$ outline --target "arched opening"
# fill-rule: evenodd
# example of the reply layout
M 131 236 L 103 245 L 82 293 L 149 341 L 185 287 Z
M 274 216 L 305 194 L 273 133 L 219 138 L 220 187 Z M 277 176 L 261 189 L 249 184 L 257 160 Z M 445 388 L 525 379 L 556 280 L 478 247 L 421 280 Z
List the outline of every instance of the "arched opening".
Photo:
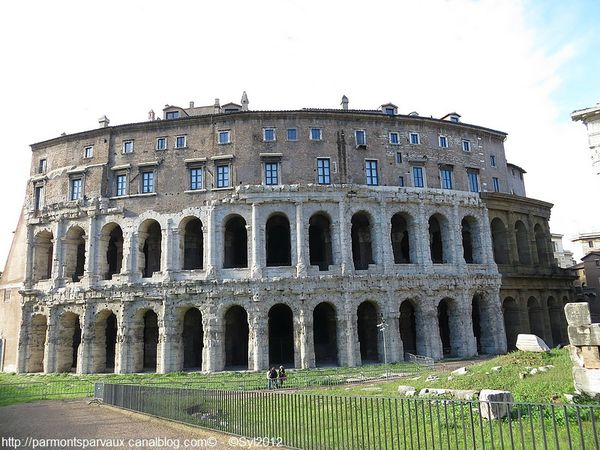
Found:
M 34 314 L 31 320 L 31 325 L 28 343 L 28 356 L 25 371 L 31 373 L 40 372 L 44 372 L 44 357 L 47 332 L 47 316 L 40 314 Z
M 445 299 L 439 303 L 437 310 L 438 312 L 438 320 L 439 332 L 442 345 L 443 355 L 448 356 L 452 355 L 451 334 L 448 301 Z
M 355 270 L 367 270 L 369 265 L 374 263 L 372 253 L 372 242 L 369 217 L 363 212 L 359 212 L 354 214 L 351 220 L 351 231 L 352 247 L 353 261 Z
M 161 267 L 161 250 L 162 236 L 160 224 L 156 221 L 151 219 L 146 221 L 140 226 L 139 237 L 140 237 L 141 259 L 140 269 L 144 278 L 150 278 L 155 272 L 159 272 Z
M 291 266 L 291 251 L 290 226 L 288 218 L 282 214 L 275 214 L 268 219 L 266 223 L 265 230 L 266 260 L 266 265 L 270 267 L 273 266 Z
M 553 297 L 548 297 L 548 308 L 550 319 L 550 323 L 552 338 L 552 344 L 555 346 L 565 343 L 563 340 L 563 331 L 565 328 L 565 321 L 564 310 L 561 306 L 560 302 Z
M 225 223 L 224 244 L 224 258 L 223 260 L 224 268 L 248 268 L 247 245 L 247 237 L 246 222 L 240 215 L 234 215 Z
M 531 257 L 529 249 L 529 242 L 528 233 L 526 228 L 522 221 L 517 221 L 515 224 L 516 241 L 517 245 L 517 250 L 519 262 L 521 264 L 527 265 L 531 264 Z
M 408 225 L 405 215 L 397 212 L 391 219 L 391 240 L 394 259 L 394 263 L 401 264 L 411 263 L 410 248 Z
M 107 317 L 104 329 L 104 344 L 105 352 L 104 371 L 110 372 L 114 372 L 116 359 L 117 324 L 117 319 L 115 314 L 111 312 Z
M 225 315 L 225 367 L 229 369 L 237 368 L 244 369 L 248 369 L 248 349 L 249 329 L 247 312 L 243 307 L 236 305 L 229 308 Z
M 536 298 L 530 297 L 527 304 L 528 310 L 528 315 L 531 333 L 539 337 L 544 340 L 546 340 L 544 323 L 543 310 Z
M 379 362 L 378 341 L 378 328 L 377 330 L 378 318 L 377 309 L 376 305 L 369 301 L 365 301 L 359 305 L 357 312 L 357 329 L 360 347 L 360 351 L 362 363 L 364 364 L 368 362 Z
M 317 265 L 320 271 L 325 271 L 329 270 L 329 266 L 334 264 L 333 259 L 330 224 L 330 219 L 323 214 L 317 213 L 312 216 L 309 221 L 309 243 L 310 265 Z
M 400 335 L 403 345 L 404 353 L 418 354 L 417 353 L 416 319 L 414 306 L 410 300 L 406 300 L 401 303 L 400 308 L 399 327 Z
M 33 281 L 36 282 L 42 280 L 50 279 L 52 275 L 53 245 L 53 234 L 48 231 L 41 231 L 34 238 L 34 252 L 33 259 L 34 263 L 33 268 Z
M 115 366 L 117 331 L 117 319 L 115 314 L 110 310 L 103 310 L 97 314 L 94 326 L 94 332 L 92 344 L 92 372 L 95 373 L 109 372 L 110 373 L 114 372 Z
M 204 336 L 201 312 L 196 308 L 191 308 L 186 311 L 183 320 L 183 330 L 182 334 L 183 350 L 183 369 L 193 369 L 202 370 L 202 362 L 203 340 Z
M 509 259 L 506 228 L 502 220 L 498 218 L 494 218 L 491 223 L 491 228 L 493 249 L 494 259 L 497 264 L 509 264 Z
M 336 316 L 335 311 L 331 304 L 323 302 L 316 306 L 313 312 L 313 331 L 315 359 L 317 366 L 328 365 L 338 365 L 337 348 L 337 333 Z
M 73 226 L 68 231 L 63 242 L 64 264 L 65 264 L 64 277 L 70 279 L 75 282 L 78 282 L 84 274 L 85 264 L 85 232 L 80 226 Z
M 477 219 L 471 216 L 465 216 L 461 222 L 461 230 L 463 249 L 463 255 L 464 259 L 467 264 L 480 264 L 483 262 L 481 253 L 481 239 L 479 225 Z
M 81 341 L 81 330 L 79 316 L 72 312 L 66 312 L 59 318 L 58 336 L 56 348 L 56 370 L 59 372 L 68 372 L 77 368 L 77 364 L 78 352 Z
M 290 364 L 294 364 L 294 349 L 293 326 L 293 316 L 292 311 L 289 306 L 282 304 L 277 304 L 270 309 L 268 315 L 269 349 L 269 361 L 270 365 Z
M 546 267 L 549 263 L 547 248 L 547 242 L 545 234 L 541 225 L 537 223 L 534 228 L 534 232 L 536 244 L 536 247 L 539 264 Z
M 203 236 L 203 224 L 199 219 L 194 217 L 186 221 L 182 231 L 183 233 L 182 242 L 183 246 L 182 250 L 183 260 L 183 270 L 194 270 L 203 268 L 203 253 L 204 249 Z
M 157 367 L 157 360 L 158 340 L 159 334 L 157 314 L 153 310 L 149 310 L 144 314 L 143 321 L 144 326 L 143 333 L 143 370 L 155 372 Z
M 108 280 L 112 279 L 113 275 L 121 273 L 123 253 L 123 233 L 121 227 L 114 223 L 109 223 L 102 228 L 100 241 L 101 249 L 100 254 L 104 254 L 106 258 L 101 261 L 100 273 L 104 275 L 104 279 Z
M 429 234 L 430 252 L 432 263 L 437 264 L 447 263 L 450 262 L 450 249 L 448 248 L 447 227 L 447 220 L 440 214 L 435 214 L 430 217 L 428 222 L 429 228 Z
M 480 354 L 482 353 L 482 335 L 481 310 L 482 305 L 481 303 L 481 299 L 478 295 L 474 295 L 472 301 L 472 324 L 473 332 L 476 342 L 477 353 Z
M 518 305 L 515 299 L 508 297 L 503 300 L 503 312 L 504 322 L 507 344 L 507 349 L 510 351 L 516 350 L 516 345 L 517 337 L 520 331 L 520 313 Z

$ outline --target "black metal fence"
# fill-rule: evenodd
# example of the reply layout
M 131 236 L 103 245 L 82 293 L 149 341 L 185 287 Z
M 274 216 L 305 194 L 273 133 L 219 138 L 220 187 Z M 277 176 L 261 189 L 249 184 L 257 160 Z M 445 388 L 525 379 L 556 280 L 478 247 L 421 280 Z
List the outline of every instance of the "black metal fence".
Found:
M 29 401 L 60 398 L 80 398 L 91 397 L 93 394 L 94 384 L 92 381 L 78 380 L 62 380 L 60 381 L 36 381 L 21 383 L 0 383 L 0 404 L 8 404 L 17 401 Z
M 598 426 L 600 418 L 600 406 L 511 403 L 511 415 L 501 419 L 485 419 L 481 402 L 416 398 L 389 398 L 309 395 L 280 391 L 240 391 L 168 388 L 149 386 L 105 384 L 101 395 L 105 403 L 131 410 L 212 429 L 282 445 L 306 449 L 527 449 L 599 449 Z

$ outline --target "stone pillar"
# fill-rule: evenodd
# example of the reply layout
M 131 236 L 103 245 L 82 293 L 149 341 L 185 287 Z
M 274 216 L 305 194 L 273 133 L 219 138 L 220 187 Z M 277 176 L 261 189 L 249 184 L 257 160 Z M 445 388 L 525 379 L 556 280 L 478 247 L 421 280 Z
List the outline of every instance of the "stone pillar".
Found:
M 360 345 L 358 337 L 357 322 L 357 311 L 353 304 L 350 294 L 344 289 L 344 308 L 339 312 L 344 315 L 338 327 L 338 353 L 340 360 L 340 364 L 344 366 L 353 367 L 361 365 Z
M 157 353 L 157 364 L 156 373 L 167 373 L 180 370 L 176 365 L 175 343 L 178 332 L 177 328 L 178 324 L 177 318 L 172 303 L 166 298 L 163 299 L 158 318 L 159 336 Z
M 164 228 L 161 228 L 161 251 L 160 270 L 163 276 L 168 278 L 170 270 L 172 269 L 170 258 L 170 251 L 172 246 L 170 228 L 170 220 L 167 220 Z
M 439 326 L 437 312 L 437 308 L 432 299 L 429 292 L 427 298 L 421 298 L 418 303 L 415 313 L 415 325 L 417 332 L 417 353 L 420 355 L 428 356 L 436 360 L 442 359 L 443 355 L 443 350 L 439 330 Z
M 502 304 L 499 293 L 499 287 L 486 292 L 481 300 L 480 314 L 481 334 L 481 343 L 482 353 L 487 354 L 502 354 L 506 353 L 507 349 L 506 333 L 504 325 L 504 318 L 502 308 Z
M 394 266 L 393 255 L 391 243 L 391 221 L 387 213 L 387 205 L 385 200 L 380 200 L 380 219 L 379 234 L 380 260 L 385 274 L 392 272 Z
M 304 299 L 300 298 L 300 303 L 301 303 L 298 315 L 294 315 L 294 330 L 295 342 L 294 346 L 295 360 L 295 368 L 306 368 L 315 367 L 315 361 L 312 314 L 307 309 Z
M 513 265 L 519 265 L 519 258 L 516 239 L 515 222 L 514 213 L 508 211 L 507 236 L 507 243 L 509 258 Z
M 93 372 L 92 366 L 93 360 L 93 353 L 94 331 L 98 332 L 98 330 L 94 330 L 94 308 L 90 303 L 86 303 L 83 314 L 81 317 L 81 342 L 79 347 L 77 363 L 77 374 L 88 374 Z
M 213 279 L 216 275 L 216 254 L 217 250 L 216 245 L 216 225 L 215 208 L 216 207 L 212 206 L 207 207 L 208 217 L 208 239 L 204 241 L 206 246 L 207 263 L 206 264 L 206 277 L 209 279 Z
M 225 367 L 225 338 L 224 340 L 225 332 L 224 321 L 219 319 L 217 313 L 217 309 L 213 304 L 208 307 L 202 312 L 203 334 L 204 332 L 203 341 L 202 370 L 208 372 L 222 371 Z
M 472 313 L 472 299 L 467 291 L 463 290 L 462 292 L 457 293 L 454 303 L 454 308 L 450 307 L 448 311 L 449 315 L 449 323 L 451 338 L 452 353 L 457 356 L 462 357 L 471 357 L 477 354 L 477 345 L 473 330 Z
M 493 247 L 493 243 L 491 229 L 491 223 L 489 219 L 488 209 L 483 207 L 482 214 L 483 218 L 480 226 L 481 230 L 481 250 L 482 262 L 488 267 L 488 271 L 492 270 L 492 267 L 494 272 L 498 272 L 494 258 Z
M 254 371 L 267 370 L 269 362 L 268 351 L 268 320 L 266 320 L 265 315 L 257 306 L 252 311 L 248 311 L 249 331 L 249 347 L 252 354 L 252 360 L 248 366 Z
M 21 309 L 21 315 L 17 348 L 17 373 L 27 373 L 27 363 L 29 356 L 29 351 L 31 331 L 31 324 L 33 308 L 33 302 L 23 302 Z
M 60 218 L 55 225 L 53 244 L 54 244 L 52 266 L 52 273 L 51 277 L 53 281 L 54 286 L 58 287 L 62 285 L 64 281 L 64 271 L 63 252 L 64 226 L 64 221 Z
M 537 250 L 537 244 L 535 236 L 533 215 L 530 211 L 527 217 L 528 237 L 529 240 L 528 245 L 532 263 L 534 265 L 539 265 L 540 263 Z
M 422 200 L 418 204 L 417 212 L 415 216 L 416 230 L 415 240 L 417 245 L 417 259 L 416 263 L 424 267 L 424 272 L 433 272 L 433 264 L 431 258 L 429 239 L 429 229 L 428 220 L 426 216 L 424 204 Z
M 129 300 L 123 300 L 119 318 L 116 319 L 118 324 L 115 353 L 115 373 L 122 374 L 133 372 L 133 367 L 135 336 L 135 327 L 133 313 L 133 302 Z
M 122 261 L 121 274 L 127 278 L 127 281 L 131 281 L 135 278 L 137 278 L 138 272 L 137 262 L 138 258 L 138 241 L 139 237 L 137 232 L 133 232 L 125 234 L 125 230 L 123 230 L 123 257 Z
M 296 268 L 298 277 L 304 277 L 307 275 L 306 248 L 305 230 L 303 214 L 303 206 L 302 202 L 296 202 L 296 246 L 297 264 Z
M 403 345 L 400 334 L 399 322 L 400 314 L 399 308 L 396 306 L 391 292 L 387 292 L 387 302 L 383 309 L 383 316 L 386 326 L 385 332 L 386 354 L 387 363 L 394 363 L 399 361 L 403 361 L 404 357 Z
M 252 203 L 252 214 L 251 237 L 251 274 L 252 278 L 258 279 L 262 278 L 263 265 L 261 257 L 262 252 L 261 239 L 262 234 L 261 231 L 262 227 L 260 225 L 260 210 L 259 212 L 260 205 L 256 203 Z
M 26 245 L 26 258 L 24 280 L 25 280 L 24 285 L 26 289 L 30 288 L 33 284 L 33 277 L 34 255 L 34 245 L 35 239 L 33 233 L 33 226 L 27 224 Z
M 57 369 L 56 364 L 57 355 L 56 354 L 57 346 L 59 335 L 59 312 L 57 307 L 53 307 L 49 309 L 47 327 L 47 331 L 44 355 L 44 373 L 49 373 L 56 372 Z
M 352 274 L 354 271 L 351 252 L 351 236 L 348 230 L 348 224 L 346 214 L 346 205 L 345 198 L 341 197 L 339 204 L 339 233 L 338 240 L 341 253 L 341 271 L 343 275 Z
M 98 237 L 97 222 L 97 217 L 95 214 L 90 216 L 87 233 L 84 238 L 86 243 L 85 258 L 85 267 L 82 282 L 86 283 L 88 286 L 96 284 L 98 280 L 103 279 L 102 275 L 98 273 L 98 246 L 102 244 Z
M 454 245 L 449 246 L 452 250 L 453 254 L 450 255 L 450 261 L 454 264 L 460 267 L 459 272 L 465 273 L 467 264 L 464 258 L 464 246 L 462 236 L 462 221 L 460 220 L 460 216 L 458 204 L 455 203 L 452 208 L 452 213 L 449 226 L 450 235 L 449 237 Z M 473 245 L 473 252 L 475 249 Z M 475 236 L 471 239 L 474 240 Z
M 172 272 L 180 272 L 183 268 L 183 260 L 182 243 L 183 235 L 178 228 L 171 228 L 171 241 L 169 255 L 170 253 L 169 270 Z

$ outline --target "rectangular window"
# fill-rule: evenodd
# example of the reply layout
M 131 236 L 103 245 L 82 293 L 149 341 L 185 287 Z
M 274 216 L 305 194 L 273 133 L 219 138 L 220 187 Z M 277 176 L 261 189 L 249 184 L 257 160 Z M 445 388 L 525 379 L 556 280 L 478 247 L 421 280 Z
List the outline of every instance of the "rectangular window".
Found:
M 38 173 L 45 173 L 47 169 L 47 161 L 45 158 L 39 160 L 38 169 Z
M 187 146 L 187 140 L 185 135 L 183 136 L 177 136 L 176 139 L 175 148 L 178 149 L 186 148 Z
M 133 140 L 128 140 L 123 142 L 123 153 L 127 154 L 133 152 L 134 144 Z
M 400 187 L 404 187 L 405 186 L 404 177 L 405 176 L 399 176 L 398 179 L 398 184 Z
M 217 165 L 216 168 L 217 175 L 216 186 L 218 188 L 224 188 L 230 186 L 230 177 L 229 170 L 230 166 L 228 165 Z
M 35 185 L 34 196 L 34 208 L 36 211 L 40 210 L 43 206 L 44 194 L 44 186 L 42 185 L 37 185 L 36 187 Z
M 384 111 L 386 115 L 395 115 L 395 108 L 391 107 L 386 107 Z
M 320 128 L 310 128 L 310 140 L 318 141 L 322 140 L 322 129 Z
M 446 136 L 440 135 L 439 138 L 439 147 L 443 148 L 447 148 L 448 146 L 448 141 Z
M 88 146 L 84 147 L 84 158 L 92 158 L 93 156 L 93 146 Z
M 471 141 L 469 140 L 463 139 L 462 142 L 462 147 L 463 151 L 468 152 L 472 151 L 471 150 Z
M 420 138 L 419 134 L 415 132 L 411 132 L 409 135 L 409 140 L 410 144 L 415 145 L 421 144 L 420 143 Z
M 366 132 L 363 130 L 355 130 L 355 138 L 356 146 L 366 146 Z
M 175 119 L 179 118 L 179 111 L 171 111 L 166 113 L 166 119 Z
M 479 192 L 479 184 L 478 175 L 479 177 L 478 171 L 474 170 L 469 170 L 467 171 L 469 186 L 469 190 L 472 192 Z
M 413 186 L 416 187 L 423 188 L 424 186 L 424 177 L 423 168 L 421 167 L 416 166 L 412 168 L 413 182 Z
M 263 131 L 263 140 L 266 142 L 272 142 L 276 141 L 276 133 L 275 128 L 264 128 Z
M 82 198 L 82 179 L 80 178 L 72 178 L 70 184 L 70 200 L 78 200 Z
M 156 150 L 166 150 L 167 146 L 167 138 L 163 137 L 159 137 L 161 138 L 157 138 L 156 143 Z
M 154 191 L 154 171 L 146 171 L 142 172 L 142 188 L 141 192 L 144 193 L 153 193 Z
M 278 168 L 279 164 L 276 162 L 267 162 L 264 164 L 265 176 L 265 185 L 279 185 L 278 172 Z
M 127 175 L 125 174 L 118 174 L 116 178 L 116 196 L 123 196 L 127 195 Z
M 490 155 L 490 166 L 492 167 L 496 167 L 496 159 L 495 155 Z
M 441 188 L 444 189 L 453 189 L 452 174 L 452 170 L 453 169 L 445 167 L 447 168 L 441 168 L 440 170 L 440 174 Z
M 201 167 L 197 167 L 195 168 L 191 168 L 190 171 L 190 190 L 201 190 L 203 186 L 203 182 L 202 178 L 203 178 L 202 168 Z
M 366 184 L 370 186 L 377 186 L 378 184 L 377 160 L 365 160 L 365 168 L 366 180 Z
M 499 180 L 497 177 L 493 177 L 492 179 L 493 191 L 496 192 L 500 192 L 500 187 Z
M 389 144 L 394 145 L 399 145 L 399 133 L 397 132 L 390 132 L 389 135 Z
M 397 164 L 401 164 L 402 162 L 402 153 L 400 152 L 396 152 L 396 162 Z
M 288 128 L 287 131 L 287 140 L 290 141 L 297 141 L 297 129 L 295 128 Z
M 317 168 L 318 184 L 327 185 L 331 184 L 330 169 L 330 158 L 317 158 Z
M 223 130 L 218 132 L 218 144 L 227 144 L 231 143 L 231 141 L 230 130 Z

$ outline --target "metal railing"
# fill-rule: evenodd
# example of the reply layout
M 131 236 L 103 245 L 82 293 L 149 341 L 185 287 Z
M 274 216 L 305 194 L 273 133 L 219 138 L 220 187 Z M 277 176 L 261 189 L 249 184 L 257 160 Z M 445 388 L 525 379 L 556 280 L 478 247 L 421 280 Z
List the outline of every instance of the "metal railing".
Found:
M 122 408 L 250 438 L 269 439 L 271 443 L 306 449 L 506 449 L 599 449 L 598 426 L 600 418 L 600 406 L 512 403 L 510 416 L 500 419 L 486 419 L 482 406 L 485 402 L 414 398 L 388 398 L 310 395 L 278 391 L 236 391 L 155 387 L 151 386 L 105 384 L 103 388 L 103 402 Z
M 40 381 L 9 383 L 0 383 L 0 405 L 14 402 L 15 400 L 24 401 L 29 401 L 50 399 L 57 398 L 83 398 L 93 396 L 94 382 L 85 380 L 62 380 L 60 381 Z

